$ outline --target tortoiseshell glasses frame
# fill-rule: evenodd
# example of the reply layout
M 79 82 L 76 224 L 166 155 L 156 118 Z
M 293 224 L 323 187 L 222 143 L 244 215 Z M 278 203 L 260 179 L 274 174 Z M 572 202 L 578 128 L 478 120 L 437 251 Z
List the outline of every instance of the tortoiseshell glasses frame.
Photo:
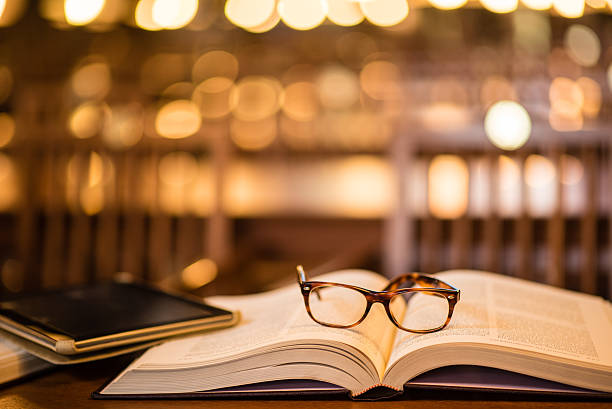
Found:
M 460 298 L 460 290 L 445 282 L 431 276 L 419 273 L 406 273 L 395 278 L 381 291 L 375 291 L 352 285 L 321 281 L 310 281 L 301 264 L 297 269 L 297 280 L 301 290 L 308 315 L 317 323 L 326 326 L 336 328 L 350 328 L 359 324 L 365 319 L 374 303 L 382 303 L 389 318 L 395 326 L 406 331 L 416 333 L 428 333 L 438 331 L 446 327 L 450 322 L 456 304 Z M 331 287 L 329 286 L 340 287 L 356 291 L 362 294 L 367 302 L 362 317 L 347 325 L 334 324 L 320 321 L 312 313 L 309 300 L 312 291 L 319 287 Z M 445 322 L 441 325 L 428 329 L 415 329 L 403 327 L 401 323 L 397 321 L 392 312 L 390 304 L 394 296 L 401 295 L 413 295 L 408 293 L 420 293 L 445 298 L 448 304 L 448 312 Z M 404 282 L 414 282 L 422 287 L 399 288 Z

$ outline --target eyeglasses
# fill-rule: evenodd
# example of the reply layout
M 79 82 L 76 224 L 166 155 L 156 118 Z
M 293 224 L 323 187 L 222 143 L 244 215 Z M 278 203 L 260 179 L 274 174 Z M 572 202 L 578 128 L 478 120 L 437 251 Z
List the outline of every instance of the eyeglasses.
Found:
M 337 328 L 350 328 L 359 324 L 365 319 L 373 304 L 378 302 L 383 304 L 388 316 L 395 326 L 403 330 L 416 333 L 427 333 L 441 330 L 449 324 L 454 308 L 460 297 L 460 290 L 447 283 L 433 277 L 418 273 L 403 274 L 394 279 L 381 291 L 374 291 L 352 285 L 320 281 L 309 281 L 302 266 L 297 266 L 297 278 L 304 300 L 307 312 L 314 321 L 325 326 Z

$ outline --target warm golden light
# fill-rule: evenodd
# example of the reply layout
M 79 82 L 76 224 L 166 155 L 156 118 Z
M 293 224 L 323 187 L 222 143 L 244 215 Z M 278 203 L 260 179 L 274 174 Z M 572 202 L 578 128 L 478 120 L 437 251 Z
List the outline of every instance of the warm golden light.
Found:
M 158 193 L 159 204 L 162 210 L 167 213 L 180 215 L 185 214 L 189 207 L 188 197 L 188 193 L 193 183 L 196 181 L 199 169 L 198 164 L 194 157 L 189 153 L 179 151 L 170 153 L 163 156 L 159 162 L 158 175 L 160 183 Z
M 345 67 L 338 65 L 331 65 L 322 69 L 316 80 L 315 85 L 322 105 L 326 108 L 334 110 L 339 110 L 348 109 L 358 102 L 359 98 L 359 84 L 357 76 L 353 71 Z
M 162 29 L 163 27 L 159 25 L 154 21 L 153 16 L 153 8 L 156 0 L 139 0 L 136 6 L 135 13 L 135 22 L 138 27 L 150 31 L 157 31 Z
M 468 197 L 469 175 L 467 164 L 461 157 L 454 155 L 437 155 L 432 161 L 429 168 L 428 177 L 428 204 L 430 212 L 434 217 L 446 219 L 451 219 L 458 218 L 465 214 L 468 204 Z
M 392 199 L 391 170 L 388 163 L 380 158 L 373 156 L 360 155 L 341 160 L 328 168 L 335 171 L 326 176 L 333 180 L 329 194 L 332 200 L 331 204 L 339 215 L 345 215 L 351 217 L 367 218 L 384 216 L 391 208 Z
M 521 177 L 521 171 L 516 161 L 512 158 L 506 155 L 500 155 L 498 161 L 498 176 L 496 181 L 497 185 L 497 190 L 498 196 L 496 201 L 497 205 L 497 210 L 502 217 L 507 217 L 516 216 L 520 214 L 522 208 L 521 199 L 521 188 L 522 184 Z
M 113 172 L 112 167 L 108 166 L 111 162 L 107 161 L 107 164 L 97 152 L 91 152 L 89 159 L 86 182 L 82 187 L 80 194 L 80 200 L 81 206 L 84 212 L 89 215 L 93 215 L 98 213 L 103 209 L 105 200 L 104 195 L 104 186 L 103 181 L 111 176 Z
M 217 265 L 213 260 L 207 259 L 201 259 L 186 267 L 181 274 L 181 280 L 184 286 L 189 289 L 195 289 L 203 286 L 211 282 L 216 278 L 218 271 Z
M 244 160 L 236 160 L 231 163 L 226 175 L 222 201 L 225 212 L 233 216 L 262 215 L 283 211 L 285 186 L 284 179 L 286 175 L 276 166 L 271 163 L 256 163 Z
M 582 180 L 584 173 L 584 168 L 581 161 L 574 156 L 566 154 L 561 155 L 561 182 L 565 185 L 577 185 Z
M 590 67 L 596 65 L 601 55 L 601 43 L 596 33 L 590 28 L 584 25 L 576 24 L 572 24 L 566 32 L 564 40 L 565 44 L 565 48 L 569 56 L 577 63 L 583 66 Z
M 599 83 L 592 79 L 587 77 L 581 77 L 575 82 L 580 88 L 582 92 L 584 100 L 582 108 L 582 111 L 585 117 L 590 118 L 596 118 L 601 110 L 602 100 L 602 92 Z
M 538 217 L 544 216 L 550 214 L 554 208 L 556 200 L 556 196 L 557 182 L 556 184 L 557 173 L 554 165 L 550 159 L 540 155 L 532 154 L 526 158 L 524 168 L 524 176 L 525 182 L 529 190 L 528 199 L 528 209 L 531 216 Z
M 19 195 L 19 190 L 17 170 L 13 161 L 9 156 L 0 152 L 0 186 L 3 186 L 0 190 L 0 211 L 5 211 L 14 207 L 18 201 Z
M 354 0 L 328 0 L 328 16 L 329 20 L 338 25 L 343 26 L 353 26 L 359 24 L 365 19 L 358 2 Z
M 552 128 L 559 131 L 573 131 L 582 129 L 583 123 L 583 117 L 582 112 L 584 104 L 584 96 L 581 87 L 575 82 L 568 78 L 558 77 L 552 81 L 549 91 L 550 106 L 549 121 Z
M 518 5 L 518 0 L 480 0 L 483 7 L 495 13 L 508 13 L 516 10 Z
M 27 0 L 3 0 L 0 4 L 0 27 L 5 27 L 10 26 L 16 23 L 17 21 L 23 14 L 26 9 L 27 4 Z M 61 9 L 61 2 L 59 5 Z
M 525 182 L 530 186 L 536 188 L 542 187 L 550 183 L 556 177 L 556 171 L 554 166 L 550 159 L 540 155 L 533 154 L 528 156 L 525 162 Z
M 377 60 L 368 63 L 362 70 L 360 74 L 360 83 L 363 90 L 369 97 L 378 100 L 388 100 L 397 99 L 401 93 L 400 87 L 401 79 L 401 74 L 398 66 L 391 62 L 382 60 Z
M 305 82 L 295 82 L 289 85 L 284 89 L 282 111 L 288 117 L 297 121 L 310 121 L 315 119 L 319 112 L 319 106 L 317 98 L 317 90 L 313 83 L 303 81 Z
M 233 108 L 230 103 L 230 97 L 234 84 L 232 80 L 224 77 L 213 77 L 204 81 L 195 88 L 191 98 L 199 109 L 203 118 L 210 119 L 217 119 L 222 118 L 229 114 Z
M 105 0 L 65 0 L 64 7 L 65 18 L 68 23 L 76 26 L 85 25 L 93 21 L 102 11 L 105 4 Z
M 464 106 L 448 102 L 438 102 L 424 108 L 420 112 L 421 121 L 425 127 L 434 131 L 442 132 L 455 130 L 468 126 L 471 121 L 471 116 L 469 110 Z M 439 120 L 444 117 L 443 121 Z
M 562 17 L 571 18 L 578 18 L 584 15 L 584 0 L 553 0 L 553 4 L 554 8 Z
M 489 108 L 485 118 L 484 126 L 486 134 L 491 142 L 496 146 L 502 149 L 509 150 L 517 149 L 526 143 L 531 133 L 531 120 L 526 110 L 518 103 L 511 101 L 499 101 Z
M 69 129 L 74 136 L 80 139 L 90 138 L 98 134 L 102 129 L 108 110 L 108 106 L 98 103 L 88 102 L 79 106 L 71 113 L 68 124 Z
M 198 0 L 155 0 L 152 9 L 152 19 L 155 24 L 165 29 L 177 29 L 185 26 L 191 22 L 197 13 L 198 7 Z
M 270 20 L 276 13 L 276 0 L 260 0 L 256 1 L 248 0 L 227 0 L 225 4 L 225 15 L 227 19 L 237 26 L 248 29 L 261 26 Z
M 196 160 L 190 153 L 177 151 L 165 155 L 160 159 L 158 171 L 159 173 L 159 178 L 162 183 L 171 186 L 184 186 L 192 182 L 196 177 L 198 169 L 198 165 Z
M 429 2 L 433 7 L 444 10 L 450 10 L 459 8 L 463 6 L 467 3 L 467 0 L 429 0 Z
M 386 27 L 395 25 L 401 23 L 408 15 L 409 11 L 409 7 L 406 0 L 368 0 L 359 3 L 363 13 L 367 19 L 369 21 L 373 24 Z
M 535 10 L 546 10 L 551 8 L 553 4 L 553 0 L 521 0 L 524 5 L 529 8 Z
M 246 150 L 254 151 L 263 149 L 271 144 L 275 139 L 277 135 L 277 126 L 276 117 L 273 116 L 257 121 L 244 121 L 234 118 L 231 123 L 230 128 L 231 139 L 239 148 Z
M 264 119 L 274 114 L 279 110 L 281 103 L 282 87 L 276 78 L 259 76 L 248 76 L 241 79 L 233 89 L 230 95 L 230 104 L 233 108 L 233 113 L 236 118 L 246 121 L 255 121 Z
M 136 144 L 141 140 L 144 130 L 144 114 L 142 106 L 138 102 L 124 105 L 113 106 L 104 125 L 102 136 L 105 142 L 109 146 L 116 149 L 127 148 Z
M 155 129 L 159 135 L 171 139 L 178 139 L 187 137 L 193 135 L 200 129 L 202 121 L 198 107 L 191 100 L 176 100 L 165 105 L 158 111 L 155 122 Z
M 297 30 L 307 30 L 312 29 L 320 25 L 326 18 L 328 9 L 327 4 L 324 0 L 311 0 L 307 1 L 301 0 L 279 0 L 278 5 L 278 12 L 283 22 L 288 26 Z
M 205 53 L 198 58 L 194 64 L 192 70 L 192 81 L 197 84 L 214 77 L 222 77 L 233 81 L 238 77 L 239 65 L 235 56 L 228 52 L 221 50 L 214 50 Z
M 111 87 L 111 75 L 109 65 L 103 62 L 96 62 L 94 63 L 86 64 L 74 72 L 71 79 L 72 88 L 74 93 L 78 96 L 84 99 L 103 99 L 108 93 Z
M 1 148 L 9 144 L 13 138 L 15 133 L 15 122 L 11 115 L 6 113 L 0 113 L 0 148 Z

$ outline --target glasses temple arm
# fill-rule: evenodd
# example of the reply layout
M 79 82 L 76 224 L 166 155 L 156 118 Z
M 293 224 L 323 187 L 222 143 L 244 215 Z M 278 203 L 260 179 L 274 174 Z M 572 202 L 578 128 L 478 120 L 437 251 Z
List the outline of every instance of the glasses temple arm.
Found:
M 302 284 L 303 282 L 307 281 L 307 276 L 304 270 L 302 265 L 299 265 L 296 267 L 297 271 L 297 279 L 298 283 Z

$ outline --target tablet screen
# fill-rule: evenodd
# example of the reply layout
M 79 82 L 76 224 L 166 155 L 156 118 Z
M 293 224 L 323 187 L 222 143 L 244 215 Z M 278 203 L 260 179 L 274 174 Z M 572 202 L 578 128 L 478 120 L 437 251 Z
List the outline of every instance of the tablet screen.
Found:
M 79 288 L 34 295 L 0 303 L 1 313 L 23 325 L 38 326 L 48 331 L 63 334 L 77 341 L 129 331 L 194 320 L 226 316 L 229 320 L 232 316 L 231 312 L 169 294 L 144 286 L 114 282 Z

